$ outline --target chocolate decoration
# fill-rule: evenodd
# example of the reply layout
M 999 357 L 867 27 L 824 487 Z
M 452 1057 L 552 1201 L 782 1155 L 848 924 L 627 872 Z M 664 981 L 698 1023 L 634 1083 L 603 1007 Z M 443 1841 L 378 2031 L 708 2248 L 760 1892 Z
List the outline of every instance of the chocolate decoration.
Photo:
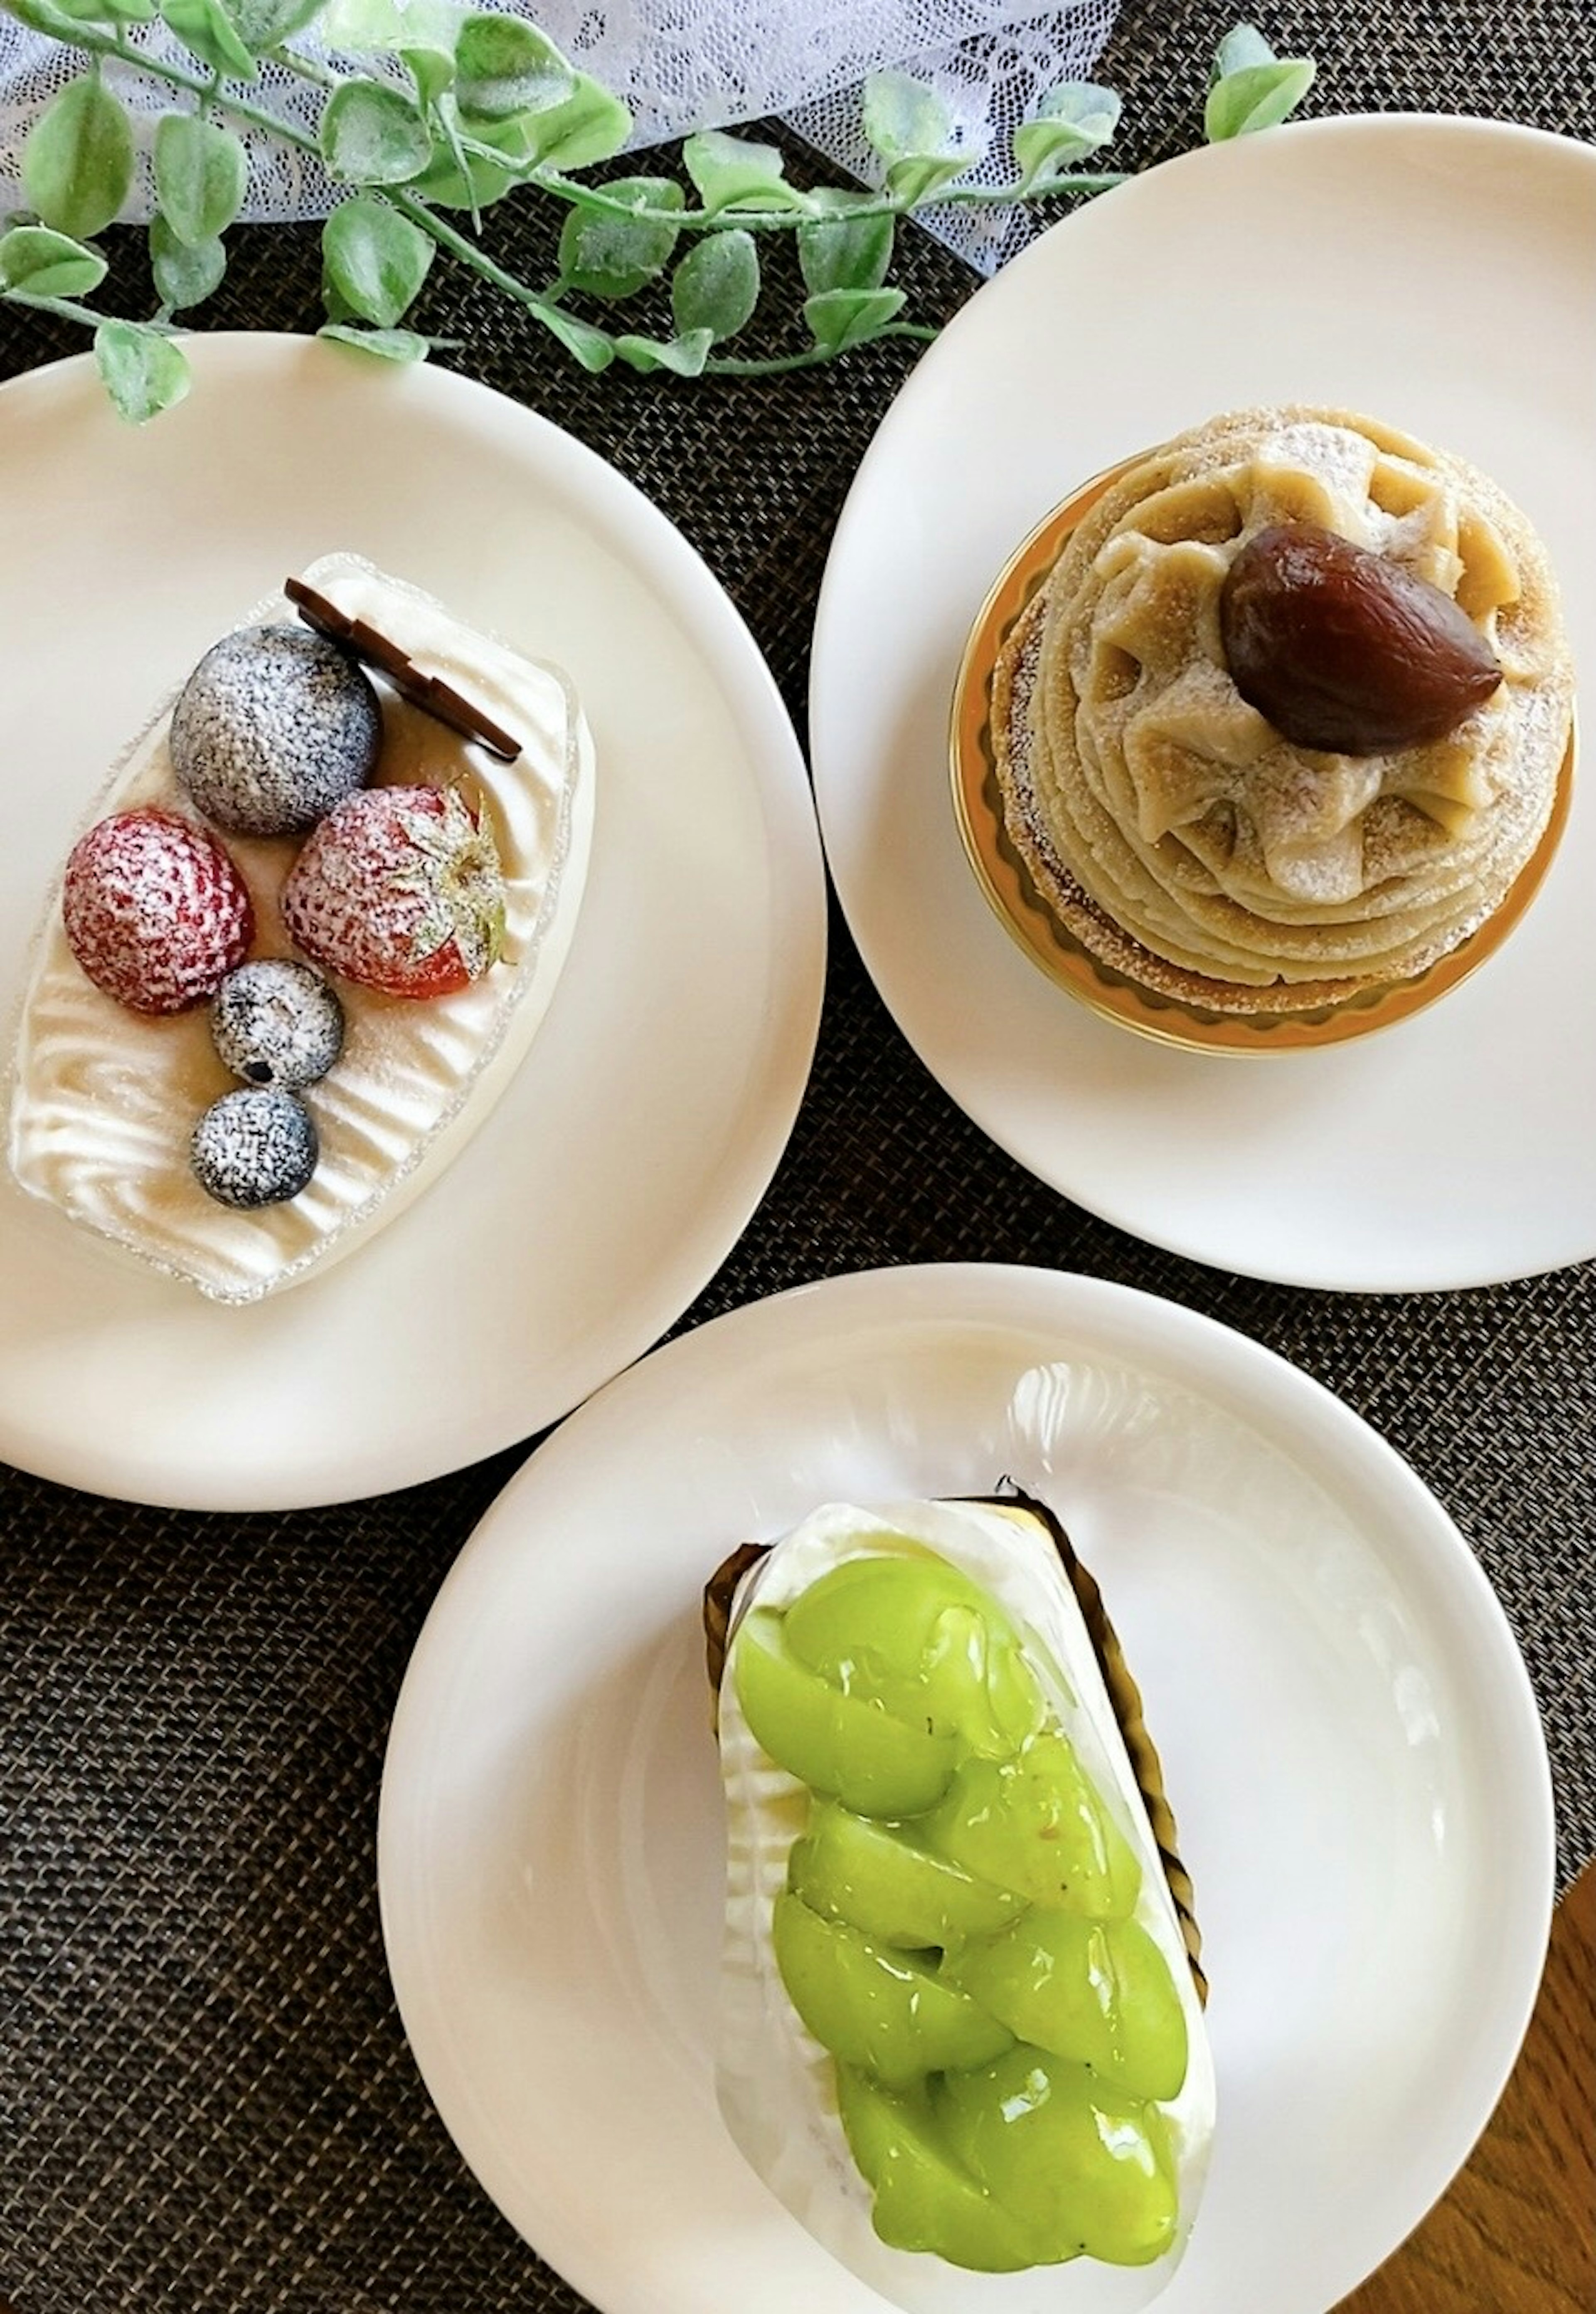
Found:
M 284 593 L 306 625 L 380 669 L 408 701 L 464 737 L 478 742 L 499 761 L 513 762 L 522 754 L 520 743 L 483 714 L 475 705 L 444 680 L 420 673 L 406 653 L 362 619 L 352 618 L 304 581 L 291 576 L 284 583 Z

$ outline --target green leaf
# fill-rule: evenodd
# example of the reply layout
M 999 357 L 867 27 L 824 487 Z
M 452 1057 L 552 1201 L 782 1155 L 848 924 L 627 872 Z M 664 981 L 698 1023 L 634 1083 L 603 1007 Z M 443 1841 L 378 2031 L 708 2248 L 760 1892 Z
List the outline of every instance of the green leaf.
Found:
M 955 124 L 948 107 L 935 90 L 903 72 L 888 71 L 869 75 L 863 90 L 863 128 L 872 150 L 888 163 L 905 157 L 947 157 L 951 154 Z
M 632 131 L 632 116 L 625 104 L 597 80 L 578 72 L 572 94 L 560 105 L 517 118 L 521 144 L 527 163 L 566 172 L 579 170 L 614 156 L 624 148 Z
M 233 223 L 242 202 L 248 178 L 247 155 L 236 135 L 196 113 L 168 113 L 158 121 L 154 142 L 154 168 L 156 199 L 162 214 L 177 239 L 193 247 L 219 236 Z
M 519 114 L 545 112 L 563 104 L 575 92 L 576 74 L 559 49 L 540 30 L 519 17 L 479 13 L 464 18 L 455 47 L 456 92 L 463 113 L 496 120 Z
M 74 19 L 63 11 L 50 4 L 48 0 L 0 0 L 4 10 L 25 27 L 49 38 L 70 43 L 74 38 Z
M 448 50 L 430 46 L 411 46 L 399 52 L 414 82 L 419 98 L 424 107 L 433 105 L 452 85 L 455 70 L 454 57 Z
M 1315 78 L 1316 66 L 1311 59 L 1290 59 L 1267 66 L 1253 67 L 1221 78 L 1210 92 L 1205 109 L 1204 129 L 1209 142 L 1220 142 L 1272 127 L 1284 120 L 1306 95 Z
M 666 370 L 680 375 L 695 376 L 701 374 L 713 340 L 710 331 L 700 329 L 666 341 L 639 335 L 622 335 L 613 341 L 615 357 L 632 369 L 644 373 Z
M 99 252 L 66 235 L 41 225 L 18 225 L 0 235 L 0 290 L 30 297 L 80 297 L 92 292 L 106 276 L 108 265 Z
M 902 290 L 860 290 L 839 288 L 809 296 L 803 306 L 804 317 L 816 348 L 829 355 L 839 353 L 868 341 L 895 318 L 906 301 Z
M 249 82 L 256 76 L 256 64 L 222 0 L 160 0 L 160 15 L 172 31 L 199 60 L 225 76 Z
M 480 212 L 502 198 L 518 181 L 518 170 L 508 162 L 502 163 L 478 154 L 466 153 L 457 158 L 445 137 L 435 142 L 428 167 L 407 183 L 407 189 L 436 207 Z
M 431 134 L 414 101 L 395 87 L 360 78 L 345 81 L 331 93 L 322 117 L 319 142 L 329 172 L 338 181 L 356 186 L 377 186 L 406 182 L 427 170 L 434 155 Z
M 1068 83 L 1053 89 L 1042 101 L 1036 118 L 1019 125 L 1012 134 L 1012 149 L 1026 190 L 1043 186 L 1073 163 L 1098 150 L 1113 137 L 1120 121 L 1121 102 L 1115 92 L 1088 83 Z
M 225 270 L 227 253 L 219 236 L 190 243 L 179 237 L 163 216 L 158 214 L 151 222 L 148 237 L 152 270 L 157 292 L 164 306 L 174 311 L 197 305 L 209 296 L 220 284 Z
M 133 138 L 128 117 L 118 99 L 92 75 L 70 83 L 48 102 L 24 141 L 22 156 L 22 180 L 28 204 L 44 224 L 74 239 L 88 239 L 115 219 L 132 186 L 135 167 Z
M 685 337 L 707 329 L 713 342 L 736 335 L 752 315 L 760 294 L 760 265 L 754 236 L 740 229 L 715 232 L 698 242 L 675 270 L 671 291 L 673 314 L 678 335 Z
M 452 54 L 462 14 L 454 0 L 325 0 L 318 30 L 320 39 L 328 48 L 350 52 L 388 51 L 397 53 L 416 45 L 433 47 Z
M 154 20 L 157 13 L 154 0 L 55 0 L 60 13 L 72 21 L 98 24 L 147 22 Z
M 278 46 L 305 29 L 320 16 L 325 0 L 231 0 L 233 21 L 244 45 L 257 56 Z
M 420 291 L 435 253 L 435 243 L 421 229 L 383 201 L 361 195 L 335 207 L 323 225 L 322 248 L 326 278 L 351 314 L 386 331 L 396 325 Z
M 98 371 L 119 412 L 130 422 L 141 424 L 185 398 L 191 382 L 189 363 L 181 347 L 166 335 L 139 323 L 114 320 L 102 322 L 95 331 L 93 349 Z
M 952 113 L 937 92 L 910 75 L 894 70 L 869 76 L 863 92 L 863 123 L 867 140 L 886 164 L 884 185 L 890 196 L 909 208 L 924 201 L 966 168 L 969 157 L 958 149 Z
M 1244 22 L 1233 27 L 1224 34 L 1219 44 L 1210 81 L 1224 78 L 1232 73 L 1274 63 L 1277 60 L 1273 48 L 1258 27 Z
M 395 364 L 409 364 L 427 359 L 435 341 L 419 333 L 401 330 L 365 329 L 331 322 L 317 331 L 318 337 L 357 349 L 360 351 Z
M 1204 134 L 1212 144 L 1278 125 L 1298 106 L 1314 81 L 1316 67 L 1311 58 L 1278 59 L 1261 32 L 1248 23 L 1228 31 L 1220 44 L 1204 111 Z
M 706 209 L 714 212 L 732 208 L 757 209 L 789 208 L 808 210 L 812 206 L 807 196 L 785 182 L 783 155 L 773 146 L 736 137 L 719 130 L 708 130 L 688 137 L 682 146 L 682 159 Z
M 606 332 L 592 327 L 549 305 L 537 308 L 537 320 L 571 353 L 584 369 L 595 375 L 608 367 L 615 358 L 615 342 Z
M 885 172 L 884 190 L 908 208 L 923 204 L 945 185 L 963 174 L 967 164 L 966 156 L 957 155 L 941 156 L 908 156 L 892 163 Z
M 890 267 L 895 234 L 895 220 L 889 216 L 851 217 L 845 214 L 804 223 L 798 230 L 798 258 L 804 283 L 813 294 L 837 289 L 875 289 L 881 285 Z
M 675 226 L 652 221 L 627 219 L 582 208 L 571 208 L 562 230 L 559 252 L 560 272 L 580 292 L 607 299 L 622 299 L 634 294 L 665 269 L 680 235 Z M 657 176 L 615 180 L 604 185 L 604 193 L 633 208 L 681 208 L 685 199 L 679 182 Z

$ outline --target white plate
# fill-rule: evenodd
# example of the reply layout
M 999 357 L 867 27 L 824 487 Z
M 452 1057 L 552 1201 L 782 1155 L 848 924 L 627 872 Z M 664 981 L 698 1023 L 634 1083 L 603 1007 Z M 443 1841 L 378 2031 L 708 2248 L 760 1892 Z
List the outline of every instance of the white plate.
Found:
M 322 552 L 349 548 L 569 670 L 593 724 L 599 762 L 596 835 L 582 915 L 552 1008 L 512 1087 L 464 1153 L 412 1209 L 325 1277 L 245 1309 L 218 1307 L 103 1249 L 9 1183 L 0 1184 L 0 1455 L 51 1478 L 112 1495 L 203 1507 L 279 1508 L 390 1489 L 469 1462 L 553 1420 L 658 1338 L 719 1265 L 769 1181 L 801 1098 L 817 1029 L 824 948 L 824 877 L 802 760 L 768 670 L 721 588 L 669 522 L 599 458 L 536 415 L 461 377 L 428 367 L 401 371 L 308 340 L 225 335 L 190 340 L 197 380 L 189 402 L 137 432 L 115 418 L 84 358 L 18 379 L 0 393 L 0 494 L 10 546 L 0 561 L 0 1027 L 13 1013 L 42 894 L 109 760 L 231 617 Z
M 1478 122 L 1398 117 L 1323 121 L 1191 153 L 1110 193 L 1044 236 L 969 303 L 909 380 L 866 456 L 837 531 L 817 619 L 810 735 L 823 835 L 846 916 L 885 1000 L 928 1068 L 995 1140 L 1055 1189 L 1145 1239 L 1228 1269 L 1320 1287 L 1379 1291 L 1466 1286 L 1540 1271 L 1596 1254 L 1596 1048 L 1588 1020 L 1596 967 L 1596 793 L 1579 781 L 1561 853 L 1525 922 L 1468 984 L 1411 1022 L 1331 1050 L 1239 1059 L 1160 1048 L 1092 1015 L 1027 961 L 982 898 L 956 834 L 948 770 L 948 702 L 965 639 L 992 578 L 1039 517 L 1094 473 L 1229 406 L 1294 400 L 1363 408 L 1467 455 L 1495 474 L 1537 522 L 1561 574 L 1577 661 L 1596 670 L 1596 475 L 1590 384 L 1596 372 L 1596 150 L 1540 133 Z
M 1160 1744 L 1204 1923 L 1221 2115 L 1208 2199 L 1160 2314 L 1321 2314 L 1400 2241 L 1464 2159 L 1505 2078 L 1533 2003 L 1550 1915 L 1553 1825 L 1546 1754 L 1530 1683 L 1494 1594 L 1449 1517 L 1406 1468 L 1351 1411 L 1274 1356 L 1208 1320 L 1115 1285 L 1042 1271 L 977 1266 L 900 1269 L 836 1279 L 737 1311 L 661 1349 L 596 1396 L 535 1454 L 489 1513 L 444 1585 L 412 1659 L 391 1733 L 378 1839 L 384 1924 L 399 2006 L 425 2080 L 467 2161 L 513 2225 L 607 2314 L 881 2314 L 881 2301 L 824 2256 L 744 2166 L 718 2119 L 710 2062 L 722 1884 L 719 1800 L 698 1621 L 700 1586 L 731 1545 L 782 1533 L 818 1503 L 987 1491 L 1005 1474 L 1055 1504 L 1102 1583 Z

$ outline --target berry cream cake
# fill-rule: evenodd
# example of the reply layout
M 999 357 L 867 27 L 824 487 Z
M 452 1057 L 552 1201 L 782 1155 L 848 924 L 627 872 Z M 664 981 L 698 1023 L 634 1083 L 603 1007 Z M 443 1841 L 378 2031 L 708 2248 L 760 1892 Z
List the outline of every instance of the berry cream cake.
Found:
M 250 1302 L 316 1273 L 393 1217 L 458 1152 L 507 1085 L 544 1014 L 569 949 L 585 880 L 595 805 L 592 740 L 569 681 L 352 556 L 321 560 L 211 649 L 122 757 L 71 854 L 39 936 L 12 1069 L 8 1153 L 18 1183 L 87 1229 L 225 1303 Z

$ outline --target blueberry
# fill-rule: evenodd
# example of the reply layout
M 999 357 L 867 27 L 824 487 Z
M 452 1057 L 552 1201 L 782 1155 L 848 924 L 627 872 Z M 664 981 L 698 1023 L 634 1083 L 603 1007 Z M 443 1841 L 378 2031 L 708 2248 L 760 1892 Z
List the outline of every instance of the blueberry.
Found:
M 302 627 L 284 624 L 242 629 L 218 640 L 192 672 L 172 716 L 170 744 L 174 773 L 193 803 L 216 826 L 238 835 L 271 836 L 305 830 L 371 778 L 382 741 L 382 714 L 375 691 L 358 664 L 332 642 Z
M 295 1091 L 321 1079 L 339 1057 L 345 1032 L 341 1002 L 324 976 L 309 963 L 271 958 L 245 963 L 230 974 L 218 989 L 210 1011 L 211 1034 L 219 1057 L 233 1074 L 252 1084 Z
M 301 1192 L 312 1178 L 319 1153 L 318 1135 L 307 1108 L 291 1095 L 277 1090 L 248 1088 L 221 1096 L 201 1117 L 190 1142 L 190 1165 L 199 1186 L 218 1204 L 250 1209 L 290 1199 Z

